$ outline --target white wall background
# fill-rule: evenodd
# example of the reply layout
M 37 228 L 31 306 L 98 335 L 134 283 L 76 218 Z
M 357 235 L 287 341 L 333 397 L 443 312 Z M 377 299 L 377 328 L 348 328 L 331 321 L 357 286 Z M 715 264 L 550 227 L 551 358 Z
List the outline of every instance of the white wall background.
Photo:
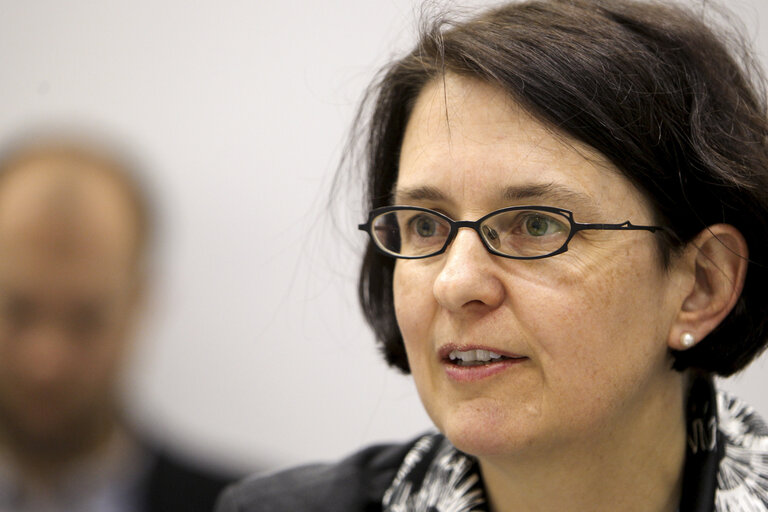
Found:
M 0 140 L 41 122 L 74 121 L 103 127 L 127 141 L 151 168 L 163 222 L 154 285 L 155 296 L 130 375 L 130 403 L 134 413 L 179 444 L 201 455 L 214 455 L 246 469 L 272 462 L 280 465 L 337 457 L 365 443 L 409 437 L 430 426 L 409 380 L 384 367 L 359 314 L 355 294 L 358 253 L 363 237 L 354 227 L 363 217 L 358 197 L 340 198 L 348 207 L 337 231 L 326 212 L 328 190 L 359 96 L 380 65 L 414 40 L 419 0 L 243 1 L 136 0 L 123 2 L 96 0 L 0 0 Z M 768 63 L 767 0 L 729 0 L 728 5 L 742 17 L 764 61 Z M 727 384 L 768 416 L 766 357 Z

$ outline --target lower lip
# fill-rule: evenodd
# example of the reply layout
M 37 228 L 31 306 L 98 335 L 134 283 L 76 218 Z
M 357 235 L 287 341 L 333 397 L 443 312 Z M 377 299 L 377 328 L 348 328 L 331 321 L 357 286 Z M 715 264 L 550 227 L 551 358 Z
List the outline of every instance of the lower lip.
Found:
M 482 365 L 472 366 L 460 366 L 444 361 L 444 365 L 447 376 L 451 379 L 458 382 L 471 382 L 481 380 L 498 374 L 527 360 L 527 358 L 518 358 L 514 359 L 506 359 L 502 361 Z

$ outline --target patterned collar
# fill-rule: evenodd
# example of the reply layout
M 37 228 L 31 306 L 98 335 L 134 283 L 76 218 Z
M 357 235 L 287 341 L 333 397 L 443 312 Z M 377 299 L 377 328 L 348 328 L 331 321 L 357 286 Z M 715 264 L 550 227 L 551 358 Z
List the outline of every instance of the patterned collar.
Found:
M 680 512 L 727 512 L 768 510 L 768 427 L 750 406 L 722 392 L 716 392 L 711 378 L 697 375 L 692 381 L 687 406 L 688 441 Z M 392 483 L 385 493 L 382 502 L 384 512 L 406 512 L 416 510 L 428 512 L 477 512 L 488 510 L 478 464 L 474 458 L 459 451 L 441 434 L 428 434 L 419 439 L 405 457 Z

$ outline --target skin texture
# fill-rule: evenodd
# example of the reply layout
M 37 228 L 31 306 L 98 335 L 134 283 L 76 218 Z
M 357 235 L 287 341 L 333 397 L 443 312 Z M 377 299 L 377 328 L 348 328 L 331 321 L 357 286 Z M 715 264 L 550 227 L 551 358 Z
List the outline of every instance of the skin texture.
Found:
M 699 323 L 681 324 L 680 313 L 696 282 L 695 253 L 690 251 L 668 270 L 663 269 L 652 232 L 587 231 L 575 236 L 565 254 L 536 261 L 509 260 L 488 254 L 473 230 L 461 229 L 446 254 L 422 260 L 397 260 L 393 288 L 396 314 L 417 389 L 431 419 L 456 447 L 478 457 L 494 510 L 549 510 L 676 510 L 684 453 L 684 376 L 671 370 L 668 352 L 684 328 L 695 329 Z M 570 209 L 578 222 L 655 224 L 646 200 L 608 161 L 588 148 L 555 133 L 524 112 L 500 90 L 475 80 L 451 75 L 427 85 L 417 100 L 403 142 L 394 202 L 436 209 L 456 220 L 474 220 L 498 208 L 516 205 L 547 205 Z M 456 382 L 448 377 L 438 351 L 447 344 L 476 346 L 527 358 L 495 376 L 472 382 Z
M 97 450 L 114 430 L 117 422 L 116 386 L 121 373 L 140 296 L 140 282 L 135 251 L 138 234 L 134 211 L 121 184 L 97 162 L 72 156 L 42 154 L 17 162 L 0 180 L 0 445 L 31 479 L 46 480 L 68 464 Z

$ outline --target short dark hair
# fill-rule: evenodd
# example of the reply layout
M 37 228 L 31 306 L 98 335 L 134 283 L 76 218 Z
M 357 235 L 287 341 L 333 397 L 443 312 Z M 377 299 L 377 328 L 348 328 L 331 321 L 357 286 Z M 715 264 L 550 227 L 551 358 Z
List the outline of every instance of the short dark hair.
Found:
M 643 1 L 619 0 L 537 0 L 500 6 L 465 21 L 451 22 L 442 17 L 425 28 L 416 47 L 404 57 L 388 65 L 369 90 L 357 120 L 364 124 L 364 149 L 366 209 L 391 204 L 391 191 L 398 175 L 398 164 L 403 134 L 416 99 L 425 84 L 450 72 L 499 86 L 533 116 L 559 132 L 591 146 L 608 158 L 648 199 L 658 222 L 672 229 L 676 236 L 659 237 L 661 264 L 666 267 L 672 255 L 708 226 L 725 222 L 738 228 L 747 240 L 750 252 L 746 282 L 738 303 L 718 328 L 694 347 L 685 351 L 672 351 L 674 369 L 681 371 L 690 367 L 726 376 L 742 369 L 764 349 L 768 339 L 768 125 L 763 75 L 737 30 L 716 28 L 682 7 Z M 379 254 L 370 242 L 365 252 L 359 280 L 359 296 L 365 317 L 374 330 L 387 362 L 405 372 L 410 370 L 394 311 L 392 281 L 395 260 Z

